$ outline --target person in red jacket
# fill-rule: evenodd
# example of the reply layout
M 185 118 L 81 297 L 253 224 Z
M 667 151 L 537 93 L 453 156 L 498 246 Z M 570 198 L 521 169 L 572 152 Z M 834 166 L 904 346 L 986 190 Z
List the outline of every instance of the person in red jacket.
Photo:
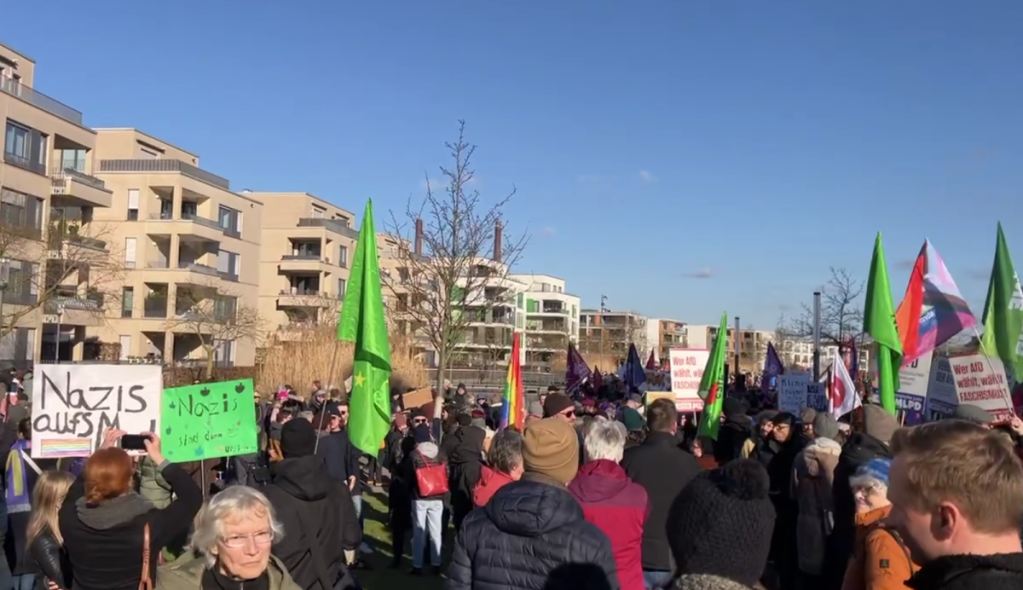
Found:
M 630 479 L 619 465 L 623 455 L 627 434 L 625 427 L 618 421 L 598 421 L 587 426 L 584 435 L 584 449 L 587 462 L 580 468 L 578 474 L 569 485 L 568 490 L 581 504 L 586 520 L 595 525 L 610 539 L 622 590 L 644 590 L 645 586 L 642 565 L 642 540 L 645 521 L 649 513 L 649 503 L 646 490 Z
M 520 479 L 524 471 L 523 467 L 522 446 L 523 440 L 521 434 L 512 430 L 503 430 L 493 437 L 487 457 L 487 465 L 483 465 L 480 479 L 474 489 L 473 496 L 474 507 L 484 507 L 497 490 L 507 484 Z

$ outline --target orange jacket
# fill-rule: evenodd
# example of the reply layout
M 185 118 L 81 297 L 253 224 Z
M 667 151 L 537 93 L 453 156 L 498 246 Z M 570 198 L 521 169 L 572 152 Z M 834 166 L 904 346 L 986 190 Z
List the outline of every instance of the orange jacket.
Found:
M 908 550 L 895 531 L 886 527 L 884 521 L 891 509 L 890 505 L 856 516 L 856 537 L 853 557 L 846 570 L 842 590 L 909 590 L 904 583 L 920 568 L 912 562 Z
M 504 486 L 514 481 L 506 474 L 493 469 L 487 466 L 482 466 L 481 475 L 480 479 L 474 489 L 473 498 L 475 507 L 482 507 L 486 505 L 497 490 Z

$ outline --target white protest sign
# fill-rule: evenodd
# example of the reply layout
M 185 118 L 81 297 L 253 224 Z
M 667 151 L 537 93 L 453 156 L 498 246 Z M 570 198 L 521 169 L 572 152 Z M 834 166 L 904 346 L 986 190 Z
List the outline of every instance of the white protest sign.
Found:
M 999 358 L 979 354 L 950 357 L 949 360 L 954 380 L 959 405 L 969 404 L 982 408 L 992 414 L 995 422 L 1008 422 L 1013 416 L 1011 400 L 1003 364 Z
M 928 354 L 916 359 L 907 365 L 900 367 L 899 371 L 900 385 L 898 393 L 921 397 L 926 396 L 931 373 L 932 361 L 932 357 Z
M 788 371 L 777 377 L 778 407 L 779 411 L 798 414 L 807 403 L 808 387 L 811 382 L 811 374 L 807 372 Z
M 947 357 L 939 357 L 932 364 L 926 398 L 926 412 L 928 420 L 934 421 L 944 417 L 949 417 L 953 415 L 958 405 L 958 398 L 950 362 Z
M 162 368 L 157 365 L 37 365 L 31 394 L 32 404 L 32 458 L 48 458 L 88 456 L 98 447 L 106 429 L 115 428 L 131 434 L 156 431 L 160 420 L 162 385 Z
M 671 390 L 675 397 L 677 411 L 683 412 L 695 412 L 702 411 L 704 403 L 699 394 L 699 387 L 710 353 L 709 349 L 692 349 L 672 348 L 669 352 L 669 359 L 671 370 Z

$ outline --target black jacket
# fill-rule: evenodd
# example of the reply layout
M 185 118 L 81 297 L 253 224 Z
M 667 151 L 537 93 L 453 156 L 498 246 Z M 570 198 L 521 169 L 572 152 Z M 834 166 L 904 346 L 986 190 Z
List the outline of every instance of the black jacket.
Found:
M 122 519 L 98 528 L 84 523 L 76 502 L 85 495 L 84 478 L 80 476 L 72 485 L 59 512 L 59 524 L 68 558 L 72 567 L 74 590 L 137 590 L 140 583 L 144 533 L 146 523 L 150 525 L 151 575 L 155 582 L 158 554 L 173 540 L 188 530 L 203 501 L 202 492 L 185 470 L 176 464 L 166 464 L 162 469 L 162 475 L 176 497 L 165 509 L 150 509 L 142 514 L 124 513 Z M 102 507 L 83 510 L 100 510 Z
M 344 562 L 344 550 L 357 548 L 361 542 L 361 532 L 352 499 L 346 484 L 333 480 L 324 468 L 322 459 L 316 455 L 282 460 L 277 464 L 273 482 L 262 490 L 271 503 L 286 532 L 283 539 L 273 547 L 273 552 L 285 565 L 297 584 L 305 590 L 330 590 L 336 581 L 348 575 Z
M 46 528 L 36 537 L 28 548 L 30 567 L 33 571 L 37 571 L 43 575 L 37 577 L 36 588 L 46 589 L 48 580 L 52 580 L 61 588 L 65 590 L 71 588 L 72 581 L 71 568 L 67 558 L 67 554 L 56 540 L 50 530 Z
M 741 451 L 744 444 L 752 435 L 752 426 L 749 417 L 743 414 L 733 416 L 726 416 L 725 422 L 721 424 L 717 440 L 713 443 L 713 454 L 718 465 L 724 465 L 737 458 L 741 458 Z M 705 454 L 707 449 L 704 449 Z
M 321 435 L 316 451 L 316 455 L 322 458 L 326 466 L 327 473 L 334 481 L 347 483 L 349 477 L 355 476 L 358 482 L 359 476 L 358 451 L 351 445 L 345 430 Z
M 484 508 L 472 511 L 465 519 L 456 540 L 448 573 L 447 590 L 519 590 L 607 589 L 616 590 L 620 587 L 610 541 L 602 531 L 584 519 L 582 508 L 563 486 L 542 476 L 526 474 L 522 480 L 508 484 L 499 489 Z
M 647 491 L 650 504 L 650 512 L 645 524 L 642 545 L 642 569 L 668 571 L 673 570 L 673 561 L 664 524 L 672 503 L 681 491 L 702 469 L 694 456 L 678 448 L 676 438 L 669 433 L 650 432 L 643 444 L 626 450 L 621 465 L 630 479 L 639 484 Z
M 941 557 L 925 565 L 906 583 L 907 587 L 918 590 L 1016 590 L 1023 587 L 1023 553 L 984 555 L 957 555 Z
M 825 590 L 841 590 L 844 573 L 847 564 L 852 554 L 855 535 L 855 523 L 856 505 L 849 481 L 859 467 L 872 459 L 880 457 L 891 458 L 890 450 L 885 444 L 876 438 L 863 432 L 853 432 L 844 445 L 834 472 L 832 492 L 834 507 L 834 527 L 831 534 L 828 538 L 824 561 Z

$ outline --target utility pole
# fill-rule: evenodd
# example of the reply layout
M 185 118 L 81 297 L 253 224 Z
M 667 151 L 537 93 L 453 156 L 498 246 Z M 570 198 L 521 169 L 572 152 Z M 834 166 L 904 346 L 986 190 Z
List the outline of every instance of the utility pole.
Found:
M 740 361 L 741 349 L 740 326 L 740 320 L 739 316 L 735 316 L 734 321 L 734 337 L 735 341 L 734 352 L 734 359 L 735 377 L 737 381 L 740 374 Z
M 820 375 L 820 356 L 821 352 L 820 348 L 821 328 L 821 291 L 814 291 L 813 308 L 813 378 L 814 382 L 819 381 Z

